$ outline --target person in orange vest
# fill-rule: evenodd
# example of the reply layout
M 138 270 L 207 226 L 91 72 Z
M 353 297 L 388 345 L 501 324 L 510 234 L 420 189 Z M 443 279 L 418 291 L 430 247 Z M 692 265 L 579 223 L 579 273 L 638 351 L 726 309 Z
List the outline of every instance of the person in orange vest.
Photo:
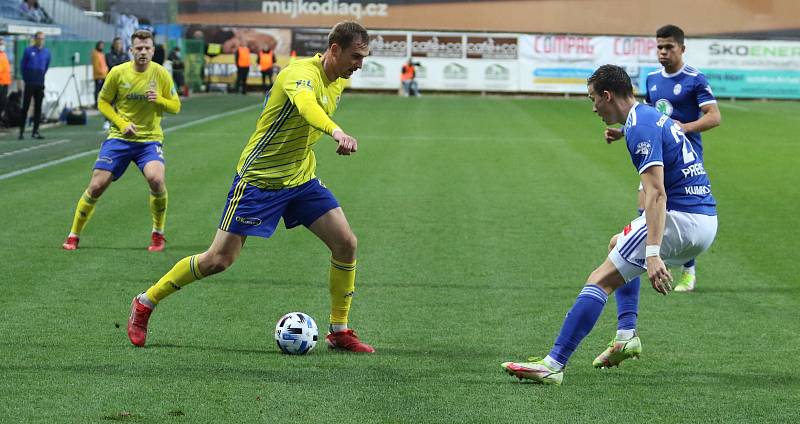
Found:
M 274 64 L 275 62 L 274 53 L 269 46 L 264 46 L 259 54 L 259 63 L 262 79 L 262 89 L 267 90 L 271 89 L 273 82 Z M 267 77 L 269 80 L 269 85 L 266 84 Z
M 420 94 L 417 83 L 415 79 L 416 73 L 415 66 L 421 66 L 421 63 L 416 63 L 410 58 L 407 63 L 403 65 L 401 72 L 401 80 L 403 92 L 403 95 L 407 97 L 410 95 L 412 95 L 419 98 Z
M 0 117 L 5 112 L 5 108 L 7 103 L 8 89 L 11 82 L 11 68 L 5 51 L 6 49 L 5 39 L 0 36 Z
M 91 57 L 93 72 L 93 78 L 95 83 L 94 98 L 96 108 L 97 106 L 97 99 L 109 70 L 105 57 L 104 50 L 104 41 L 98 41 L 94 49 L 92 50 Z
M 237 69 L 236 91 L 241 90 L 241 94 L 246 94 L 247 79 L 250 67 L 250 49 L 245 45 L 237 47 L 234 53 L 234 59 Z

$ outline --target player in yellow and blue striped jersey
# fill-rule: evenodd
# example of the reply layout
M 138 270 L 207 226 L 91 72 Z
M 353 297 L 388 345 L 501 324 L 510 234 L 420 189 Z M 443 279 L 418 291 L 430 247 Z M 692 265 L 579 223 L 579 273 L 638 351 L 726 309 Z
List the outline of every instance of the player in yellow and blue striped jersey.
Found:
M 121 177 L 131 162 L 135 162 L 149 184 L 151 193 L 149 199 L 153 225 L 149 251 L 162 251 L 165 246 L 164 232 L 168 199 L 165 181 L 165 166 L 162 145 L 164 138 L 160 123 L 163 112 L 177 114 L 180 110 L 181 104 L 170 75 L 162 66 L 152 61 L 154 46 L 153 36 L 149 31 L 139 30 L 131 36 L 133 60 L 116 66 L 109 72 L 98 98 L 98 109 L 112 124 L 107 139 L 103 142 L 88 186 L 78 202 L 69 235 L 61 247 L 67 250 L 77 250 L 81 232 L 94 212 L 98 199 L 112 183 Z
M 348 316 L 354 291 L 356 260 L 356 239 L 342 210 L 333 194 L 315 177 L 316 163 L 313 147 L 326 133 L 337 142 L 337 154 L 349 155 L 357 151 L 357 140 L 343 131 L 331 118 L 337 108 L 347 79 L 362 66 L 362 61 L 369 53 L 367 31 L 355 22 L 341 22 L 330 32 L 327 51 L 311 58 L 294 61 L 277 76 L 256 126 L 240 157 L 215 238 L 207 251 L 184 258 L 148 290 L 133 299 L 127 334 L 134 345 L 143 346 L 146 340 L 148 320 L 155 305 L 171 294 L 193 281 L 224 271 L 236 260 L 248 236 L 271 237 L 282 217 L 286 228 L 304 225 L 327 245 L 331 252 L 329 283 L 331 299 L 330 332 L 326 339 L 330 347 L 347 351 L 371 353 L 374 349 L 361 341 L 348 326 Z

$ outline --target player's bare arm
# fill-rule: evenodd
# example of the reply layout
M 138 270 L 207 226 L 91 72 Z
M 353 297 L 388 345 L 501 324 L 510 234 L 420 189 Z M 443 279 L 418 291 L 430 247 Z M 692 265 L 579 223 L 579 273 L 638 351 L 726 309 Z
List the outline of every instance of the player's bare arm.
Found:
M 664 235 L 667 196 L 664 186 L 664 178 L 663 167 L 659 165 L 653 165 L 641 173 L 641 181 L 643 186 L 645 215 L 647 227 L 647 248 L 658 250 L 655 246 L 660 246 Z M 659 254 L 652 254 L 648 251 L 646 258 L 647 272 L 653 288 L 665 296 L 671 289 L 672 276 Z
M 721 113 L 717 104 L 707 104 L 701 107 L 703 114 L 698 120 L 687 123 L 679 123 L 684 132 L 703 132 L 716 127 L 720 125 L 721 121 Z

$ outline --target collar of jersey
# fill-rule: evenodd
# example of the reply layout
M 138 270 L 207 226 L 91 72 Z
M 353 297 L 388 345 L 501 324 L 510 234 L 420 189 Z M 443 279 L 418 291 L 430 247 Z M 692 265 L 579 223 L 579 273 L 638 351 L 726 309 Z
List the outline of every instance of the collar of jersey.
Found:
M 628 113 L 626 120 L 625 127 L 631 127 L 636 125 L 636 118 L 635 111 L 636 107 L 640 104 L 637 100 L 631 108 Z
M 672 78 L 684 72 L 686 65 L 685 61 L 683 65 L 678 71 L 672 74 L 668 74 L 666 73 L 666 69 L 662 67 L 661 73 L 663 77 L 668 78 Z

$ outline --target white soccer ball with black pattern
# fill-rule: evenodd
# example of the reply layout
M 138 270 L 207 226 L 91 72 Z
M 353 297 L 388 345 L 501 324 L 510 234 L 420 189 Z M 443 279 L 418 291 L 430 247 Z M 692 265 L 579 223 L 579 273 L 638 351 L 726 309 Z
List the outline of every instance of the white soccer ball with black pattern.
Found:
M 275 330 L 274 335 L 277 344 L 281 351 L 287 354 L 300 355 L 306 354 L 312 350 L 316 344 L 318 339 L 318 328 L 314 319 L 307 314 L 299 312 L 293 312 L 285 315 L 278 320 Z

